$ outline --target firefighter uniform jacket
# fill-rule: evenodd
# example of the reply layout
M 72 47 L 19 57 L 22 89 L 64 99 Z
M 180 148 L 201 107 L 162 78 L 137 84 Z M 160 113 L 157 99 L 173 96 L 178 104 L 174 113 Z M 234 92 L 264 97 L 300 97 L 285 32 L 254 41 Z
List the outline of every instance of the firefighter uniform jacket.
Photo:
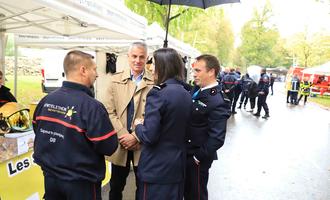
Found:
M 143 182 L 163 184 L 177 183 L 183 181 L 186 156 L 185 145 L 185 135 L 187 126 L 189 122 L 191 111 L 191 97 L 188 91 L 184 88 L 184 84 L 174 79 L 169 79 L 164 83 L 151 89 L 147 96 L 146 113 L 144 121 L 144 125 L 137 125 L 135 132 L 143 145 L 138 169 L 138 175 Z
M 258 92 L 264 92 L 266 94 L 270 93 L 269 92 L 270 80 L 269 76 L 266 73 L 262 73 L 259 80 L 258 85 Z
M 226 132 L 227 120 L 230 116 L 230 105 L 228 101 L 225 101 L 221 92 L 221 87 L 222 86 L 218 85 L 212 88 L 201 91 L 193 100 L 192 114 L 189 127 L 188 129 L 186 142 L 188 151 L 188 155 L 192 155 L 196 157 L 200 162 L 213 160 L 218 158 L 216 152 L 224 143 Z M 192 92 L 197 90 L 199 88 L 195 88 Z
M 108 117 L 108 114 L 105 108 L 101 103 L 94 99 L 89 88 L 79 84 L 65 81 L 62 87 L 42 99 L 36 108 L 33 119 L 33 126 L 35 134 L 34 153 L 33 157 L 36 163 L 41 166 L 45 176 L 51 176 L 63 180 L 71 181 L 73 180 L 82 181 L 99 182 L 103 180 L 105 175 L 105 162 L 104 155 L 111 155 L 117 147 L 118 143 L 117 136 Z
M 310 93 L 310 89 L 312 84 L 310 84 L 312 83 L 308 81 L 304 81 L 300 83 L 300 94 L 306 96 L 308 96 Z

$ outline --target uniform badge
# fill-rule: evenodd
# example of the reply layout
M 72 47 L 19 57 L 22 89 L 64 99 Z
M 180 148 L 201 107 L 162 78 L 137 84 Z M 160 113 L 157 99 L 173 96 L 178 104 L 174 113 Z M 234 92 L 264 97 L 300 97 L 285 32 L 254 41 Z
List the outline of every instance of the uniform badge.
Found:
M 162 88 L 166 87 L 166 83 L 161 83 L 161 84 L 153 86 L 155 88 L 159 90 L 164 89 Z
M 216 95 L 217 91 L 215 88 L 213 88 L 210 90 L 210 94 L 213 96 Z
M 200 106 L 205 107 L 207 107 L 207 105 L 202 102 L 198 100 L 197 102 Z

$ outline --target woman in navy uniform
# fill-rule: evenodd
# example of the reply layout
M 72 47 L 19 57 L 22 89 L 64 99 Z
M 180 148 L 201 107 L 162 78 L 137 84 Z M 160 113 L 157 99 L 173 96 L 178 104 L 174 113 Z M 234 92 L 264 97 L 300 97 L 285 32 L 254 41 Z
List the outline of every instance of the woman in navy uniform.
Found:
M 183 196 L 184 173 L 186 156 L 185 143 L 186 128 L 189 122 L 191 111 L 191 96 L 185 87 L 184 78 L 184 66 L 181 58 L 177 52 L 173 49 L 167 48 L 163 48 L 154 52 L 153 56 L 155 63 L 154 77 L 156 86 L 148 92 L 145 113 L 145 118 L 142 126 L 142 119 L 135 120 L 135 132 L 142 146 L 141 156 L 139 162 L 138 175 L 140 182 L 139 199 L 144 200 L 181 200 Z
M 189 126 L 186 139 L 187 149 L 186 175 L 185 182 L 184 199 L 189 200 L 203 200 L 208 199 L 207 185 L 209 173 L 209 169 L 212 163 L 217 157 L 216 151 L 223 146 L 226 132 L 227 120 L 230 115 L 230 100 L 223 98 L 221 86 L 217 83 L 216 76 L 220 69 L 220 64 L 216 57 L 209 55 L 202 55 L 196 58 L 196 62 L 194 66 L 194 78 L 197 86 L 192 91 L 192 100 L 193 104 L 191 120 Z

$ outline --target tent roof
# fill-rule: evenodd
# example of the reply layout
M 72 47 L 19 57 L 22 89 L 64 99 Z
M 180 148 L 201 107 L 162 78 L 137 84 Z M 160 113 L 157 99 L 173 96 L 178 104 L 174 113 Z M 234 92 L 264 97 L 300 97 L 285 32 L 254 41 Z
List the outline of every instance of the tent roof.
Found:
M 330 76 L 330 62 L 326 62 L 328 63 L 325 63 L 319 66 L 308 68 L 307 68 L 304 70 L 303 71 L 304 74 L 314 74 L 323 75 Z
M 89 51 L 104 51 L 113 52 L 119 54 L 124 53 L 126 54 L 131 43 L 138 40 L 125 40 L 101 38 L 102 37 L 94 38 L 84 38 L 72 37 L 56 36 L 42 35 L 20 34 L 16 34 L 15 37 L 15 43 L 17 46 L 31 48 L 42 48 L 63 49 L 68 50 L 75 49 L 79 49 Z
M 146 19 L 130 11 L 121 1 L 117 0 L 108 1 L 104 0 L 89 0 L 87 1 L 75 0 L 11 0 L 0 0 L 0 32 L 19 33 L 31 34 L 52 35 L 88 37 L 105 37 L 113 39 L 144 39 L 147 23 Z

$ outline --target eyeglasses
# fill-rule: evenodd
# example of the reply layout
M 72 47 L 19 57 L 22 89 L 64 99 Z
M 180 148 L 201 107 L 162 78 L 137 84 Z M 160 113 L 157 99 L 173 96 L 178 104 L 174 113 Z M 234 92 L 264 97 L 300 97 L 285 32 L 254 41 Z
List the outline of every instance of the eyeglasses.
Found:
M 5 133 L 9 133 L 11 131 L 17 131 L 19 132 L 28 131 L 32 129 L 30 117 L 29 113 L 29 109 L 23 109 L 14 113 L 7 117 L 3 117 L 3 115 L 4 114 L 0 113 L 0 133 L 5 134 Z

